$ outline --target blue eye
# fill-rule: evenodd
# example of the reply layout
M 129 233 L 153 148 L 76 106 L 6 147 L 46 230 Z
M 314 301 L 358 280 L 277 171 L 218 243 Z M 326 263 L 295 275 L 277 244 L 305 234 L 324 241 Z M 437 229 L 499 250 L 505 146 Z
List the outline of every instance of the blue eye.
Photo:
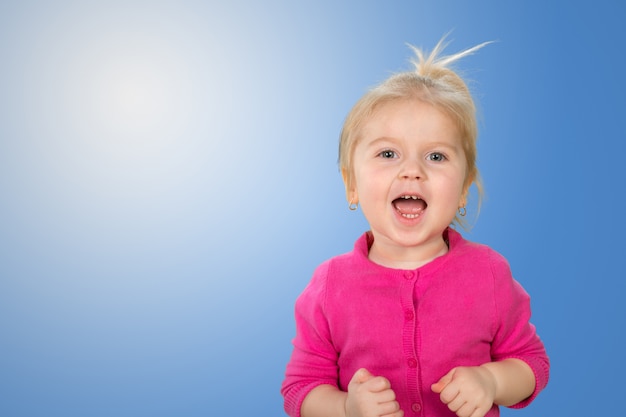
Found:
M 437 152 L 432 152 L 434 153 L 429 154 L 427 158 L 430 161 L 437 162 L 441 162 L 446 160 L 447 159 L 446 156 L 441 153 Z
M 396 153 L 394 151 L 390 150 L 384 150 L 377 155 L 385 159 L 392 159 L 396 157 Z

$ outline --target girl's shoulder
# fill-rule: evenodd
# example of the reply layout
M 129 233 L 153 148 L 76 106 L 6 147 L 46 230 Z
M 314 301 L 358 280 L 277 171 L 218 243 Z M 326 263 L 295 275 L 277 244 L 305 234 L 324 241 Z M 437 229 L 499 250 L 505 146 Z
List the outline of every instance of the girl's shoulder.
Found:
M 450 228 L 448 238 L 450 242 L 451 251 L 458 257 L 463 258 L 469 258 L 471 261 L 484 263 L 490 265 L 500 265 L 508 267 L 508 261 L 503 255 L 491 247 L 485 244 L 472 241 L 466 239 L 458 232 Z
M 360 269 L 369 264 L 367 257 L 369 248 L 369 237 L 368 233 L 363 233 L 356 241 L 352 250 L 348 252 L 337 255 L 326 260 L 319 265 L 315 270 L 315 275 L 327 275 L 330 273 L 340 273 L 352 270 L 356 268 Z
M 316 267 L 310 280 L 298 298 L 297 304 L 318 304 L 326 306 L 328 302 L 328 297 L 334 299 L 339 294 L 344 294 L 349 291 L 348 288 L 354 286 L 354 278 L 363 267 L 362 257 L 357 249 L 352 250 L 352 251 L 335 256 L 324 261 Z M 358 246 L 358 240 L 355 246 Z
M 467 277 L 471 277 L 473 282 L 475 280 L 480 280 L 486 283 L 490 282 L 494 285 L 509 285 L 513 279 L 513 276 L 509 262 L 502 254 L 488 245 L 467 240 L 459 236 L 457 238 L 451 236 L 451 251 L 452 259 L 448 264 L 448 272 L 454 275 L 460 274 Z M 453 233 L 458 235 L 458 231 Z M 456 239 L 455 243 L 452 242 Z

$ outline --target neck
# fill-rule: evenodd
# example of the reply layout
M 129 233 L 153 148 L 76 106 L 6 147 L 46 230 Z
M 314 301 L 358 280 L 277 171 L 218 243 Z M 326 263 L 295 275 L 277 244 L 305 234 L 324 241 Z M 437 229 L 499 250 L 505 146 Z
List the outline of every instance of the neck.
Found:
M 426 244 L 415 247 L 407 247 L 389 246 L 374 240 L 368 254 L 368 259 L 377 264 L 390 268 L 396 269 L 413 270 L 421 267 L 437 258 L 446 254 L 449 249 L 447 243 L 442 239 L 430 244 Z

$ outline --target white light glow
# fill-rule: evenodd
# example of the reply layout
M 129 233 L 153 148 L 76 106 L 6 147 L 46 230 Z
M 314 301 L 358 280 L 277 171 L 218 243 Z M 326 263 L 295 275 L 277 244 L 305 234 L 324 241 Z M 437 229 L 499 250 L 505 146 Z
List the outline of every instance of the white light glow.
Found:
M 134 57 L 127 54 L 103 56 L 91 62 L 89 70 L 84 74 L 85 96 L 87 107 L 83 110 L 87 119 L 91 121 L 96 128 L 113 135 L 133 136 L 157 135 L 181 128 L 186 113 L 182 110 L 189 106 L 189 92 L 182 71 L 176 67 L 176 60 L 153 55 Z
M 147 130 L 155 127 L 166 114 L 167 106 L 167 98 L 171 99 L 174 94 L 171 82 L 167 80 L 166 74 L 160 73 L 159 68 L 152 68 L 147 65 L 122 63 L 113 63 L 112 68 L 108 68 L 94 80 L 95 93 L 94 100 L 100 104 L 99 115 L 103 120 L 130 130 L 136 129 Z

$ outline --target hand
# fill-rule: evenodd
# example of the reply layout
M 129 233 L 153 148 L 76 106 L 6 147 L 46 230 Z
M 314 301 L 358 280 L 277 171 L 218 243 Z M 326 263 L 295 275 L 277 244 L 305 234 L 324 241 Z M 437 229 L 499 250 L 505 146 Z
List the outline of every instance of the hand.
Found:
M 436 383 L 431 386 L 433 392 L 440 394 L 440 399 L 453 412 L 459 417 L 483 417 L 490 410 L 493 405 L 496 393 L 496 381 L 492 373 L 483 367 L 458 367 L 453 369 Z
M 367 370 L 363 368 L 355 372 L 348 386 L 348 395 L 345 403 L 346 417 L 403 417 L 404 414 L 396 400 L 395 392 L 391 389 L 390 382 L 385 378 L 381 376 L 375 377 Z

